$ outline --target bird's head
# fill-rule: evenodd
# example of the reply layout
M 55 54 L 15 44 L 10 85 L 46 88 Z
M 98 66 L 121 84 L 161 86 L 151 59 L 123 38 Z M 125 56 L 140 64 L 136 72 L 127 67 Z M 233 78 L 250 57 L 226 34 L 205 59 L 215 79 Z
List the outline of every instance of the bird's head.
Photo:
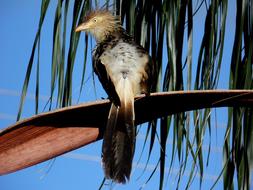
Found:
M 89 12 L 83 19 L 84 21 L 74 30 L 77 32 L 83 31 L 91 33 L 95 38 L 97 42 L 100 42 L 104 40 L 109 35 L 122 28 L 120 24 L 120 20 L 118 16 L 114 16 L 110 11 L 104 10 L 97 10 Z

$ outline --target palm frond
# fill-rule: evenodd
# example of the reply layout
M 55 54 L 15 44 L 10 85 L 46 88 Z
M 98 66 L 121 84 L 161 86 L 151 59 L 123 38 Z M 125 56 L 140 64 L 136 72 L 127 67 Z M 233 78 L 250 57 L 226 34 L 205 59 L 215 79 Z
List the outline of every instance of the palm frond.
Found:
M 112 1 L 114 12 L 121 16 L 121 20 L 127 31 L 134 36 L 135 40 L 150 52 L 154 63 L 155 71 L 155 77 L 153 83 L 153 91 L 197 90 L 215 89 L 218 87 L 222 65 L 228 64 L 224 59 L 224 49 L 228 32 L 226 28 L 228 8 L 233 2 L 226 0 L 197 1 L 187 0 L 179 1 L 163 0 L 152 1 L 130 0 Z M 170 163 L 170 169 L 177 157 L 180 167 L 178 181 L 178 189 L 181 181 L 181 177 L 184 173 L 189 159 L 193 159 L 186 189 L 191 185 L 197 171 L 200 175 L 200 188 L 205 171 L 203 151 L 203 138 L 207 132 L 211 138 L 213 122 L 211 118 L 212 110 L 208 106 L 204 106 L 208 100 L 204 100 L 197 104 L 194 100 L 191 104 L 195 109 L 193 113 L 177 111 L 174 115 L 163 115 L 159 121 L 156 120 L 149 124 L 146 136 L 150 135 L 149 153 L 147 163 L 151 155 L 156 138 L 160 138 L 160 155 L 159 159 L 160 171 L 159 189 L 163 189 L 165 164 Z M 80 34 L 74 32 L 74 28 L 80 23 L 84 15 L 92 6 L 99 7 L 99 1 L 94 2 L 87 0 L 79 1 L 59 0 L 55 11 L 53 29 L 50 100 L 49 109 L 70 106 L 72 102 L 72 86 L 74 73 L 75 60 L 77 53 Z M 249 189 L 250 166 L 253 162 L 253 130 L 252 107 L 242 108 L 241 104 L 228 110 L 228 119 L 223 151 L 224 163 L 223 173 L 224 181 L 224 189 L 230 189 L 234 187 L 233 177 L 237 173 L 238 189 Z M 253 89 L 253 83 L 253 57 L 253 13 L 251 0 L 236 0 L 236 14 L 235 27 L 235 32 L 230 64 L 230 79 L 227 87 L 231 89 Z M 33 45 L 24 82 L 17 119 L 20 119 L 34 62 L 37 57 L 36 80 L 35 114 L 39 113 L 39 87 L 42 83 L 40 79 L 40 43 L 44 43 L 40 39 L 43 23 L 50 1 L 43 0 L 41 6 L 41 14 L 38 28 Z M 81 97 L 87 65 L 88 43 L 88 37 L 85 36 L 83 53 L 84 59 L 79 92 L 79 97 Z M 199 48 L 194 38 L 194 29 L 205 28 Z M 204 11 L 204 23 L 200 24 L 194 21 L 198 11 Z M 173 139 L 172 147 L 168 149 L 166 143 L 170 133 Z M 209 163 L 211 141 L 210 139 L 206 163 Z M 170 162 L 167 161 L 166 153 L 171 150 Z M 193 51 L 198 51 L 198 58 L 194 59 Z M 225 100 L 221 99 L 214 105 L 220 105 Z M 194 125 L 194 135 L 190 134 L 192 125 Z M 157 118 L 149 114 L 149 121 Z M 72 22 L 68 23 L 68 15 L 71 15 Z M 106 1 L 105 6 L 109 7 L 110 1 Z M 53 102 L 55 96 L 57 101 L 55 106 Z M 71 31 L 67 30 L 68 25 L 71 25 Z M 182 100 L 177 100 L 180 106 Z M 202 111 L 198 108 L 207 108 Z M 73 11 L 69 8 L 73 5 Z M 166 108 L 170 110 L 170 105 Z

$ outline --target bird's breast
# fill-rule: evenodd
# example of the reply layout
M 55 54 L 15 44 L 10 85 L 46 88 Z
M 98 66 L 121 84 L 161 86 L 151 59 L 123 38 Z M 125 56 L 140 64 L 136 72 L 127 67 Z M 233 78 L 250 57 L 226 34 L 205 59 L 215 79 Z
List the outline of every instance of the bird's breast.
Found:
M 119 42 L 112 48 L 108 48 L 104 51 L 100 57 L 101 63 L 105 65 L 108 74 L 114 83 L 115 84 L 123 78 L 131 81 L 134 86 L 135 90 L 135 94 L 139 94 L 141 90 L 140 84 L 143 80 L 143 77 L 146 77 L 147 75 L 145 68 L 148 63 L 149 59 L 149 56 L 145 53 L 144 52 L 139 50 L 138 48 L 139 47 L 132 44 L 123 42 Z

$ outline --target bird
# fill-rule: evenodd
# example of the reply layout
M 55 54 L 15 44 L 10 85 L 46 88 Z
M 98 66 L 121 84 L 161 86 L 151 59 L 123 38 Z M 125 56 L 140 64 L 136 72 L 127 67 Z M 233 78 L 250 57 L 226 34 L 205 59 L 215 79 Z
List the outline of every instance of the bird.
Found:
M 105 178 L 117 183 L 125 183 L 130 180 L 130 177 L 135 148 L 136 133 L 135 122 L 134 99 L 136 95 L 143 94 L 149 95 L 152 83 L 153 69 L 153 62 L 147 51 L 140 45 L 135 42 L 133 37 L 127 33 L 121 24 L 120 17 L 105 9 L 97 9 L 89 11 L 75 30 L 77 32 L 83 31 L 92 35 L 96 41 L 96 47 L 93 49 L 92 56 L 93 69 L 107 94 L 111 102 L 111 106 L 109 112 L 105 130 L 103 135 L 102 154 L 102 162 Z

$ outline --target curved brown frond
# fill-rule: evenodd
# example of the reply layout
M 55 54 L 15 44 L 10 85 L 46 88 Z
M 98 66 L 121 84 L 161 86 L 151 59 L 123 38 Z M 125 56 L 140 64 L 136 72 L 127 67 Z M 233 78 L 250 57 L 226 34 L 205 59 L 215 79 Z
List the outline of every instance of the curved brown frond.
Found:
M 8 128 L 0 132 L 0 175 L 6 174 L 12 172 L 34 165 L 75 149 L 95 141 L 101 139 L 103 132 L 103 128 L 106 122 L 110 104 L 109 100 L 101 100 L 60 109 L 45 113 L 40 114 L 16 123 Z M 154 93 L 146 97 L 143 95 L 136 97 L 135 105 L 136 115 L 136 124 L 140 124 L 160 117 L 181 112 L 212 107 L 236 107 L 240 106 L 249 107 L 253 107 L 253 90 L 208 90 L 206 91 L 186 91 L 168 92 Z

